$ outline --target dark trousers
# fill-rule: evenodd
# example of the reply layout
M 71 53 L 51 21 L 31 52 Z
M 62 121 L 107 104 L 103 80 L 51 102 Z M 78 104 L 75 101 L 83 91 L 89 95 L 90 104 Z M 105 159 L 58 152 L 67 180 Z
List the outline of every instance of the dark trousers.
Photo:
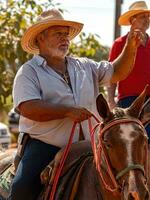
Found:
M 125 108 L 129 107 L 132 103 L 137 97 L 138 96 L 128 96 L 130 97 L 126 97 L 124 98 L 119 100 L 117 104 L 119 107 Z M 149 139 L 148 140 L 149 145 L 150 143 L 150 125 L 147 125 L 145 128 Z M 147 101 L 148 96 L 146 99 Z
M 26 146 L 24 154 L 18 166 L 18 168 L 14 179 L 12 185 L 11 189 L 11 193 L 8 199 L 11 200 L 36 200 L 36 199 L 41 191 L 42 190 L 42 186 L 40 180 L 40 174 L 43 169 L 48 165 L 50 161 L 52 161 L 57 152 L 61 149 L 55 146 L 51 145 L 50 145 L 35 139 L 29 139 L 29 140 Z
M 126 97 L 124 98 L 119 100 L 117 104 L 119 107 L 125 108 L 129 107 L 132 103 L 137 97 L 138 96 L 128 96 L 130 97 Z

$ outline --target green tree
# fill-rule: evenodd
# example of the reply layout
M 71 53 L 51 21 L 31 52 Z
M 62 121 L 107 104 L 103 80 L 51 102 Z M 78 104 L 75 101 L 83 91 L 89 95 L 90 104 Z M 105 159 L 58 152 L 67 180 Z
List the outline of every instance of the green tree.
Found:
M 36 21 L 37 16 L 44 10 L 49 8 L 56 7 L 63 12 L 63 10 L 59 7 L 62 6 L 58 3 L 52 3 L 55 1 L 51 0 L 6 0 L 4 4 L 4 0 L 0 0 L 0 60 L 0 110 L 5 109 L 6 111 L 9 110 L 12 102 L 11 94 L 12 92 L 12 85 L 14 77 L 18 69 L 24 62 L 32 57 L 32 55 L 28 54 L 21 49 L 20 40 L 27 27 L 28 27 Z M 85 56 L 89 58 L 95 59 L 97 61 L 104 59 L 107 59 L 108 53 L 108 48 L 101 45 L 98 40 L 98 36 L 90 34 L 87 37 L 85 33 L 81 33 L 79 37 L 79 41 L 71 44 L 70 51 L 72 55 L 79 56 Z
M 70 47 L 70 54 L 75 56 L 84 57 L 90 58 L 95 60 L 96 61 L 106 60 L 108 59 L 109 47 L 105 46 L 103 46 L 100 42 L 100 36 L 96 34 L 92 34 L 86 35 L 83 31 L 79 36 L 79 40 L 77 42 L 73 42 Z
M 40 1 L 28 0 L 6 0 L 4 3 L 4 0 L 0 0 L 0 56 L 0 110 L 4 108 L 4 105 L 7 105 L 11 100 L 12 82 L 16 73 L 18 69 L 25 61 L 31 57 L 32 56 L 23 51 L 20 44 L 20 40 L 26 28 L 32 24 L 35 20 L 37 16 L 41 13 L 43 9 L 50 7 L 59 6 L 59 4 L 53 4 L 53 0 L 48 0 L 45 2 L 38 0 Z

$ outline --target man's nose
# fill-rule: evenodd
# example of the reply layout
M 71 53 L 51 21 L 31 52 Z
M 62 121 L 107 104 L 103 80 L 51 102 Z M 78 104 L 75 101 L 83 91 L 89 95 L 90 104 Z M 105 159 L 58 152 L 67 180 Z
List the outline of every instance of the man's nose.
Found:
M 60 39 L 63 40 L 69 41 L 69 33 L 63 33 L 62 35 L 61 33 Z

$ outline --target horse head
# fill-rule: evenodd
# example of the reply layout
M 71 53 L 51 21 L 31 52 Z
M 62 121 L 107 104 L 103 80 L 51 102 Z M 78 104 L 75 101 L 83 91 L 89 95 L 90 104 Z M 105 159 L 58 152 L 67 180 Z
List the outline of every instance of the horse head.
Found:
M 124 109 L 117 107 L 112 111 L 109 108 L 107 102 L 101 94 L 97 98 L 97 109 L 100 115 L 103 120 L 103 124 L 101 126 L 99 134 L 99 139 L 97 147 L 97 154 L 100 154 L 100 151 L 102 151 L 104 155 L 108 173 L 113 183 L 113 188 L 108 187 L 107 180 L 103 181 L 105 184 L 105 188 L 112 191 L 120 193 L 121 199 L 126 200 L 149 200 L 149 192 L 147 186 L 147 180 L 148 176 L 147 161 L 148 157 L 147 150 L 148 139 L 144 128 L 140 120 L 142 108 L 145 98 L 147 89 L 146 88 L 141 94 L 132 104 L 129 108 Z M 97 160 L 101 159 L 100 156 L 97 156 Z M 104 179 L 103 175 L 101 178 Z

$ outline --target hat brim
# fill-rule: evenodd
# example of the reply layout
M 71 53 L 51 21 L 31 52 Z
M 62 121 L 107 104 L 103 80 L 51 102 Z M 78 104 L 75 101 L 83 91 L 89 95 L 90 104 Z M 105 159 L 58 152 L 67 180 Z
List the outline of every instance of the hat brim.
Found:
M 25 33 L 21 40 L 21 45 L 24 51 L 25 51 L 32 54 L 39 54 L 39 49 L 37 45 L 36 39 L 37 35 L 48 28 L 52 26 L 66 26 L 70 27 L 69 35 L 69 39 L 71 40 L 77 36 L 81 31 L 83 27 L 83 24 L 78 22 L 63 20 L 45 20 L 45 21 L 37 23 L 31 26 Z
M 150 13 L 150 10 L 132 10 L 130 11 L 129 11 L 120 16 L 118 22 L 119 25 L 123 25 L 128 26 L 126 25 L 131 25 L 130 20 L 131 17 L 137 14 L 144 13 Z

